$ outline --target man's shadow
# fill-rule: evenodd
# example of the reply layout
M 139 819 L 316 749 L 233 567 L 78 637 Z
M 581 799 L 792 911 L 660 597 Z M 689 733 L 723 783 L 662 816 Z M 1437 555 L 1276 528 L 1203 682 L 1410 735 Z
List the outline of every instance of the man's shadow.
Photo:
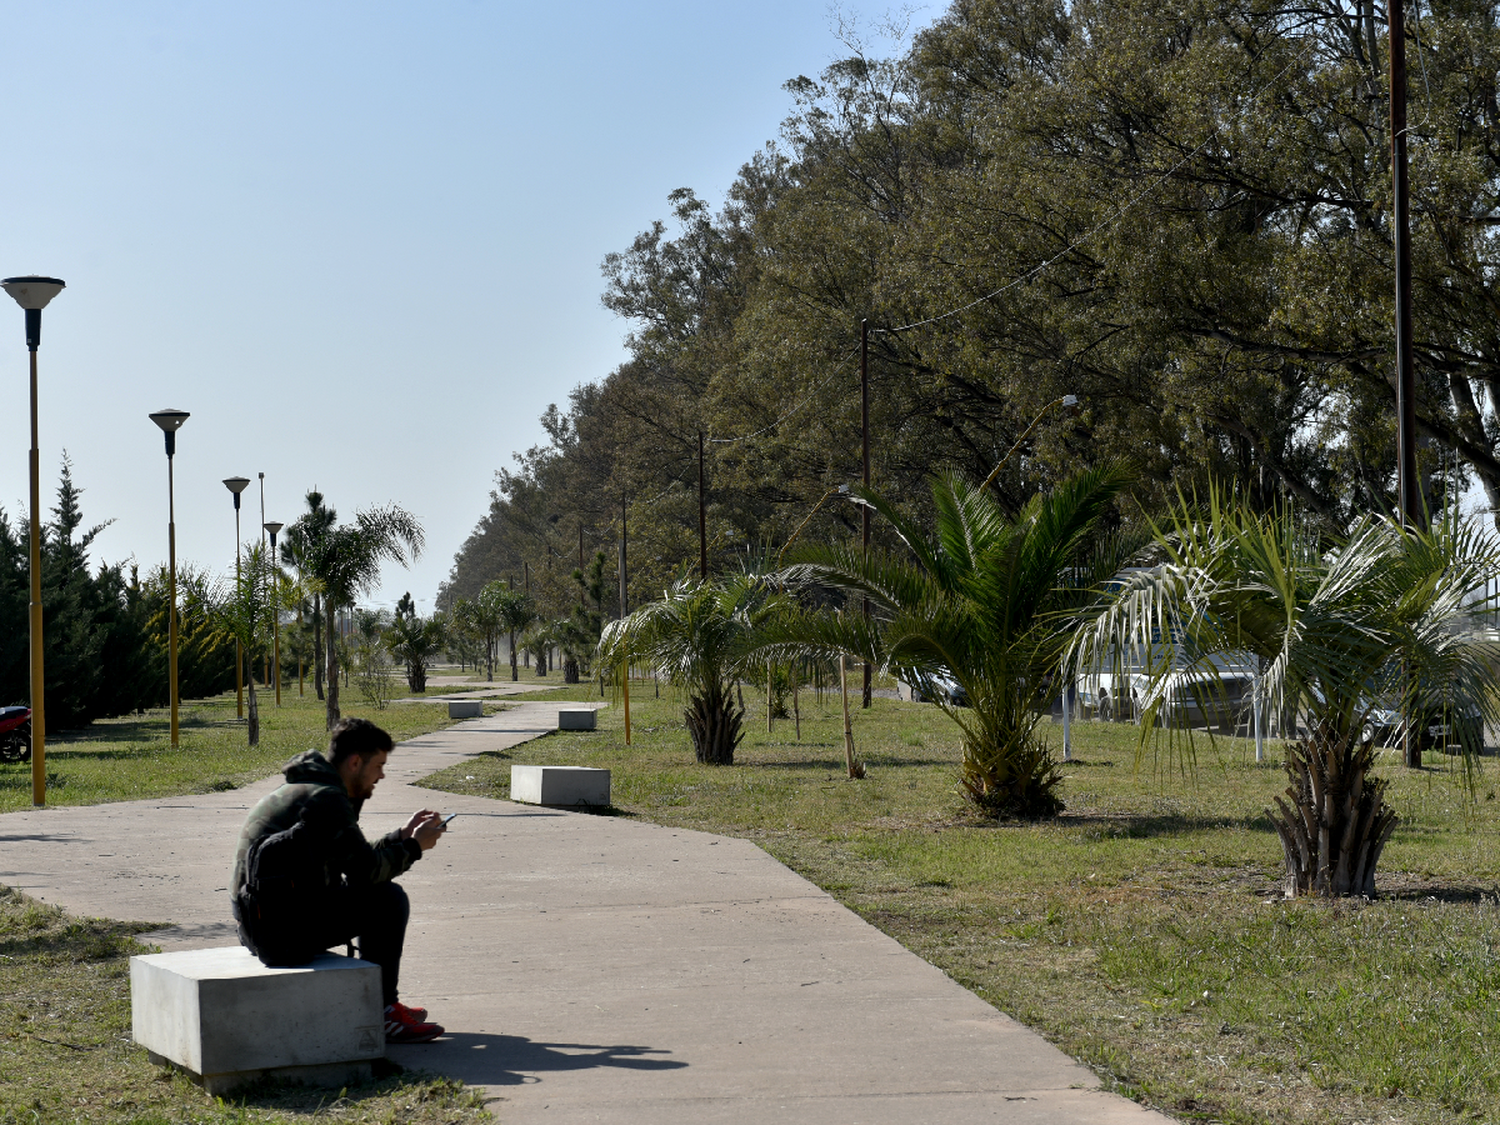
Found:
M 457 1032 L 429 1044 L 387 1047 L 387 1058 L 405 1068 L 427 1070 L 474 1085 L 506 1086 L 539 1082 L 546 1073 L 606 1067 L 640 1070 L 669 1070 L 687 1067 L 687 1062 L 658 1057 L 671 1052 L 641 1046 L 538 1042 L 519 1036 Z

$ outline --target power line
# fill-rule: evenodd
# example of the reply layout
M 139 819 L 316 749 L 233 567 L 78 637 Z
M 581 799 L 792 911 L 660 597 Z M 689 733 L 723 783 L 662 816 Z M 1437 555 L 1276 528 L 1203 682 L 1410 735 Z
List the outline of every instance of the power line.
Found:
M 816 385 L 809 392 L 805 397 L 774 421 L 751 433 L 731 438 L 711 438 L 707 439 L 710 444 L 733 444 L 752 439 L 780 425 L 813 399 L 823 387 L 845 368 L 858 350 L 857 346 Z
M 965 312 L 1033 279 L 1052 265 L 1080 248 L 1097 234 L 1119 222 L 1143 199 L 1154 192 L 1219 136 L 1227 123 L 1221 123 L 1213 128 L 1201 143 L 1182 157 L 1154 181 L 1133 196 L 1110 216 L 1085 232 L 1061 251 L 1039 263 L 995 290 L 961 306 L 927 318 L 896 327 L 880 329 L 890 333 L 899 333 L 934 323 Z M 1303 61 L 1317 41 L 1310 36 L 1307 44 L 1285 67 L 1270 79 L 1244 103 L 1235 121 L 1241 120 L 1261 96 L 1294 67 Z

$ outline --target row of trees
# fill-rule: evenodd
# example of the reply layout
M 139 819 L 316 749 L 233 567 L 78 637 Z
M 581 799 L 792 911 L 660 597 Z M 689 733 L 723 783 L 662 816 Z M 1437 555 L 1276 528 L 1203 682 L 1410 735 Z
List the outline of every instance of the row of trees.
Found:
M 339 717 L 339 646 L 334 643 L 336 617 L 374 584 L 384 561 L 404 563 L 422 548 L 422 531 L 414 516 L 394 505 L 364 509 L 345 525 L 317 491 L 307 494 L 307 512 L 286 530 L 276 566 L 259 542 L 246 543 L 237 575 L 222 578 L 190 563 L 179 567 L 179 688 L 187 699 L 219 693 L 234 686 L 237 639 L 252 670 L 269 658 L 274 619 L 311 623 L 309 651 L 302 652 L 303 630 L 288 628 L 288 657 L 309 656 L 315 668 L 315 690 L 327 703 L 329 728 Z M 56 502 L 42 535 L 42 584 L 45 685 L 49 726 L 77 727 L 98 718 L 164 706 L 167 701 L 168 578 L 161 566 L 143 577 L 137 566 L 102 563 L 92 570 L 88 551 L 107 523 L 86 528 L 69 461 L 64 457 Z M 29 697 L 29 562 L 25 533 L 0 510 L 0 700 L 24 703 Z M 403 635 L 396 648 L 420 665 L 421 625 L 408 608 L 392 628 Z M 258 712 L 253 673 L 250 677 L 250 743 L 258 739 Z
M 48 725 L 58 728 L 80 727 L 99 717 L 163 706 L 168 702 L 166 645 L 168 585 L 164 567 L 142 574 L 137 566 L 101 563 L 93 570 L 88 556 L 95 537 L 108 525 L 86 526 L 81 505 L 82 490 L 73 482 L 71 464 L 64 455 L 55 504 L 42 529 L 42 583 L 45 685 Z M 29 551 L 25 524 L 14 525 L 0 510 L 0 701 L 25 704 L 29 697 Z M 179 680 L 185 694 L 200 695 L 221 691 L 234 683 L 233 645 L 225 646 L 204 576 L 189 566 L 180 576 Z
M 845 27 L 848 55 L 818 76 L 787 83 L 794 108 L 778 142 L 748 159 L 718 213 L 686 188 L 671 196 L 671 216 L 604 261 L 605 304 L 630 321 L 629 360 L 543 417 L 547 440 L 498 473 L 491 507 L 459 554 L 441 598 L 471 597 L 497 576 L 531 591 L 546 618 L 570 611 L 572 562 L 603 546 L 619 581 L 619 542 L 628 543 L 627 605 L 658 595 L 697 551 L 700 465 L 711 570 L 800 534 L 814 542 L 857 535 L 859 511 L 828 493 L 861 477 L 859 322 L 868 321 L 872 478 L 899 509 L 931 528 L 922 478 L 949 470 L 979 481 L 1044 413 L 991 487 L 1008 512 L 1081 465 L 1125 458 L 1140 469 L 1142 503 L 1156 509 L 1217 479 L 1260 512 L 1287 501 L 1329 533 L 1346 533 L 1363 514 L 1389 510 L 1393 498 L 1392 269 L 1384 20 L 1375 5 L 1349 0 L 1127 0 L 960 0 L 889 53 Z M 1500 22 L 1494 2 L 1455 0 L 1409 23 L 1417 407 L 1424 489 L 1434 511 L 1470 481 L 1500 501 L 1500 320 L 1494 282 L 1500 211 Z M 1068 393 L 1081 399 L 1077 417 L 1045 408 Z
M 900 551 L 804 548 L 800 560 L 772 572 L 707 581 L 681 580 L 662 598 L 606 628 L 600 656 L 614 667 L 643 662 L 686 690 L 685 720 L 700 762 L 729 764 L 742 733 L 741 680 L 767 684 L 769 702 L 779 667 L 796 679 L 817 661 L 860 659 L 915 685 L 946 710 L 959 729 L 962 787 L 977 807 L 994 816 L 1048 817 L 1062 810 L 1060 767 L 1037 727 L 1067 682 L 1128 661 L 1151 676 L 1140 728 L 1143 749 L 1158 727 L 1168 727 L 1168 746 L 1192 752 L 1192 734 L 1173 727 L 1171 685 L 1190 675 L 1200 708 L 1223 689 L 1214 655 L 1233 652 L 1258 662 L 1256 692 L 1268 712 L 1291 716 L 1285 764 L 1290 784 L 1269 814 L 1284 847 L 1287 894 L 1373 895 L 1376 864 L 1397 820 L 1373 771 L 1376 747 L 1364 731 L 1371 711 L 1397 698 L 1408 715 L 1444 711 L 1500 719 L 1500 643 L 1488 622 L 1495 605 L 1484 594 L 1500 576 L 1500 545 L 1454 519 L 1439 519 L 1426 531 L 1367 516 L 1345 535 L 1320 534 L 1285 505 L 1262 514 L 1243 498 L 1213 487 L 1202 504 L 1179 498 L 1151 536 L 1110 532 L 1104 518 L 1134 476 L 1115 464 L 1076 473 L 1010 514 L 990 492 L 950 474 L 934 483 L 931 533 L 877 492 L 859 491 L 905 543 Z M 1466 726 L 1461 746 L 1467 761 L 1480 751 L 1475 727 Z M 965 704 L 958 706 L 942 684 L 958 684 Z M 849 747 L 851 777 L 863 776 Z

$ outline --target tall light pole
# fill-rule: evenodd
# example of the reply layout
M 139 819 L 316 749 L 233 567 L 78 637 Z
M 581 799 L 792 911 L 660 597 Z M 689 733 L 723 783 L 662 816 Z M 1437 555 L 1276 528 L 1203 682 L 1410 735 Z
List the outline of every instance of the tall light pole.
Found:
M 61 279 L 35 276 L 7 278 L 0 284 L 25 311 L 25 330 L 30 359 L 30 562 L 30 643 L 32 759 L 33 804 L 44 805 L 46 788 L 43 653 L 43 622 L 41 592 L 39 465 L 37 406 L 37 351 L 39 346 L 42 309 L 66 286 Z
M 1403 525 L 1414 530 L 1424 524 L 1416 461 L 1415 384 L 1412 342 L 1412 276 L 1407 141 L 1407 105 L 1404 12 L 1405 0 L 1393 0 L 1387 5 L 1390 60 L 1389 112 L 1390 116 L 1393 189 L 1393 221 L 1392 228 L 1395 283 L 1395 359 L 1397 419 L 1397 456 L 1398 514 Z M 1410 697 L 1410 674 L 1405 675 L 1407 690 L 1403 691 L 1403 756 L 1406 766 L 1419 769 L 1422 764 L 1421 743 L 1414 729 L 1413 702 Z
M 871 486 L 868 356 L 868 319 L 862 319 L 860 348 L 861 382 L 862 470 L 862 484 L 867 491 Z M 862 547 L 862 559 L 868 564 L 871 525 L 869 505 L 861 507 Z M 868 710 L 872 704 L 872 665 L 866 660 L 863 664 L 862 695 L 861 707 Z M 869 598 L 865 595 L 862 607 L 863 615 L 867 622 L 870 616 Z
M 263 553 L 266 546 L 266 534 L 264 530 L 265 517 L 264 472 L 258 472 L 260 500 L 260 517 L 262 524 L 262 533 L 261 544 Z M 270 683 L 270 672 L 268 660 L 263 665 L 263 682 Z
M 178 622 L 176 592 L 175 551 L 175 506 L 173 486 L 173 462 L 176 432 L 190 416 L 189 412 L 173 409 L 165 409 L 148 415 L 164 433 L 166 454 L 168 463 L 169 507 L 169 687 L 170 709 L 170 745 L 174 749 L 179 748 L 178 645 Z
M 241 578 L 241 555 L 240 524 L 241 494 L 250 484 L 249 478 L 239 477 L 225 478 L 223 482 L 233 495 L 236 527 L 236 595 L 238 595 Z M 243 702 L 244 685 L 243 676 L 244 666 L 242 642 L 236 637 L 236 686 L 237 718 L 244 719 Z
M 273 624 L 274 651 L 273 666 L 273 678 L 275 686 L 275 701 L 277 706 L 281 706 L 281 693 L 279 651 L 279 607 L 274 596 L 267 600 L 270 602 Z M 276 582 L 276 553 L 277 535 L 284 525 L 280 522 L 272 521 L 263 523 L 264 530 L 270 534 L 271 556 L 271 580 L 273 587 Z

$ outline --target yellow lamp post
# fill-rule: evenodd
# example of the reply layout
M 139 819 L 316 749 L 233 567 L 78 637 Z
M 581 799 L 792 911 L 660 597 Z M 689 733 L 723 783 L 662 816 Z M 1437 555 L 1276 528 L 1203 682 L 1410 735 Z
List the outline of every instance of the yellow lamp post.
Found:
M 66 286 L 61 279 L 36 276 L 6 278 L 0 285 L 25 311 L 26 340 L 30 356 L 30 424 L 31 436 L 30 459 L 30 642 L 32 765 L 33 804 L 44 805 L 46 789 L 43 653 L 43 619 L 41 595 L 39 460 L 37 407 L 37 352 L 39 345 L 42 309 Z
M 250 484 L 249 478 L 239 477 L 226 478 L 223 482 L 233 495 L 236 529 L 236 594 L 241 580 L 241 557 L 240 524 L 241 494 Z M 236 684 L 237 718 L 244 719 L 243 701 L 244 687 L 243 675 L 244 667 L 242 642 L 236 637 Z
M 281 706 L 281 691 L 279 653 L 279 620 L 280 608 L 274 595 L 270 598 L 273 624 L 273 679 L 275 686 L 275 701 L 277 706 Z M 271 578 L 273 591 L 277 580 L 276 549 L 277 535 L 284 525 L 280 522 L 272 521 L 263 524 L 264 529 L 270 534 L 271 554 Z
M 176 432 L 190 416 L 189 412 L 173 409 L 165 409 L 148 415 L 164 433 L 166 454 L 168 463 L 169 507 L 169 687 L 170 709 L 170 745 L 174 749 L 179 748 L 178 642 L 178 624 L 175 561 L 175 507 L 173 491 L 173 462 Z

